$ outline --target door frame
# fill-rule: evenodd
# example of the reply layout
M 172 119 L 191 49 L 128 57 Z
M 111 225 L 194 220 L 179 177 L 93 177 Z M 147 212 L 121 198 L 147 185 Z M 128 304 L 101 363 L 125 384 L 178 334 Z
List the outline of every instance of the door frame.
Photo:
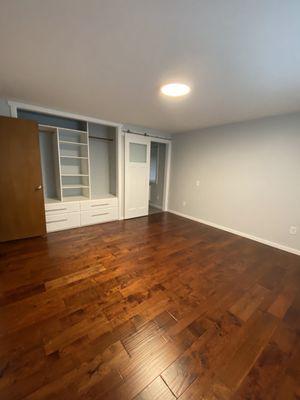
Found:
M 171 147 L 172 145 L 171 140 L 154 137 L 150 137 L 150 141 L 156 143 L 165 143 L 166 145 L 165 163 L 164 178 L 164 185 L 163 196 L 162 207 L 162 211 L 168 211 L 169 191 L 170 176 L 171 162 Z
M 155 136 L 153 136 L 149 135 L 144 135 L 150 139 L 150 145 L 152 141 L 153 142 L 166 143 L 165 171 L 164 182 L 164 189 L 162 205 L 162 211 L 168 211 L 169 203 L 169 194 L 170 180 L 171 164 L 172 144 L 171 139 L 166 139 Z M 121 188 L 119 197 L 120 205 L 120 220 L 125 219 L 125 135 L 127 132 L 120 128 L 119 145 L 119 169 L 119 173 Z M 138 133 L 128 132 L 128 133 L 139 136 L 145 136 L 141 133 Z

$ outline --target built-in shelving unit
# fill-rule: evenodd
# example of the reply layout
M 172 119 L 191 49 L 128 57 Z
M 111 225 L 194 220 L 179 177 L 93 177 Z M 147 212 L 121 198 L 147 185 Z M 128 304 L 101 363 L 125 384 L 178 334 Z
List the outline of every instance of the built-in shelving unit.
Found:
M 110 221 L 119 218 L 119 205 L 117 195 L 117 141 L 119 125 L 112 123 L 105 123 L 91 118 L 83 119 L 69 114 L 50 112 L 44 109 L 16 106 L 17 117 L 36 121 L 39 125 L 39 131 L 42 169 L 47 231 L 51 232 L 57 230 L 64 229 Z
M 45 166 L 43 170 L 45 174 L 45 197 L 47 203 L 52 203 L 56 201 L 81 201 L 91 199 L 96 199 L 116 196 L 116 129 L 108 126 L 92 123 L 87 123 L 84 130 L 73 129 L 40 124 L 40 139 L 44 147 L 41 147 L 42 156 Z

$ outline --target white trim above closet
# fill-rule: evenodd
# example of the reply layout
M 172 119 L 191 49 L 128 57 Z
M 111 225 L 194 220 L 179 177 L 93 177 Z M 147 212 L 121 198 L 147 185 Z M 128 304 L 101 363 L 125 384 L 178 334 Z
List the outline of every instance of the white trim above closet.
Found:
M 104 120 L 96 118 L 84 116 L 82 115 L 65 112 L 54 109 L 51 109 L 44 107 L 18 102 L 12 101 L 7 101 L 11 111 L 11 116 L 17 118 L 18 116 L 17 110 L 19 109 L 37 112 L 38 113 L 48 114 L 58 116 L 65 118 L 84 121 L 102 124 L 103 125 L 112 126 L 117 128 L 121 128 L 122 124 Z

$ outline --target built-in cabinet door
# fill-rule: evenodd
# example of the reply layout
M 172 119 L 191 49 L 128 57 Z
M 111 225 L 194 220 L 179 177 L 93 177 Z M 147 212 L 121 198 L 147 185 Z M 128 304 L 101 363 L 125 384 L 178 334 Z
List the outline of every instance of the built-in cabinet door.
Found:
M 131 218 L 143 216 L 148 214 L 149 190 L 150 157 L 150 138 L 127 133 L 125 135 L 125 218 Z
M 40 157 L 38 126 L 36 122 L 5 117 L 0 117 L 0 183 L 1 187 L 0 196 L 0 241 L 5 241 L 29 237 L 44 235 L 46 232 L 44 202 L 42 186 L 42 179 Z

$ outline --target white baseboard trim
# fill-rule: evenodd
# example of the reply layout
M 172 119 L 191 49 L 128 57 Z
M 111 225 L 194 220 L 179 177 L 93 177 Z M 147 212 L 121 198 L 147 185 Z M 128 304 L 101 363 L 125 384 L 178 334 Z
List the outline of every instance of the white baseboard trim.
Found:
M 295 249 L 287 246 L 258 237 L 242 232 L 208 221 L 204 220 L 181 213 L 174 210 L 168 210 L 168 212 L 172 213 L 185 218 L 219 229 L 238 235 L 264 244 L 284 251 L 295 254 L 300 256 L 300 250 Z
M 155 203 L 149 202 L 149 205 L 152 207 L 162 210 L 162 206 L 154 204 Z

